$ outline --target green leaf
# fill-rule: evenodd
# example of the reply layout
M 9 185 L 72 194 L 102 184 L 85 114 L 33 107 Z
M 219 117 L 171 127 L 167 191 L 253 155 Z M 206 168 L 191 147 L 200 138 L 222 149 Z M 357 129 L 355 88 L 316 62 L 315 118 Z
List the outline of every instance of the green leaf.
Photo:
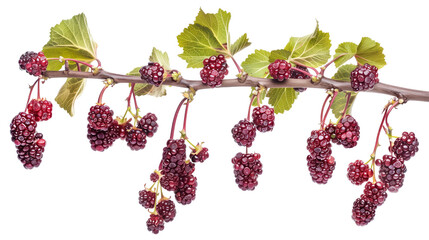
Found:
M 299 94 L 300 93 L 296 92 L 293 88 L 270 88 L 267 94 L 267 97 L 269 97 L 269 104 L 273 106 L 274 110 L 275 114 L 282 113 L 286 110 L 286 111 L 290 110 L 295 100 Z
M 255 50 L 255 53 L 250 54 L 246 59 L 241 65 L 246 73 L 247 73 L 251 76 L 256 77 L 265 78 L 269 73 L 268 69 L 270 52 L 263 50 Z
M 59 105 L 60 107 L 64 109 L 68 112 L 70 116 L 74 116 L 74 105 L 76 100 L 82 92 L 84 88 L 86 81 L 85 79 L 79 78 L 68 78 L 64 84 L 59 91 L 55 99 L 55 100 Z
M 356 68 L 356 65 L 352 64 L 345 64 L 347 65 L 343 65 L 339 68 L 338 69 L 334 76 L 331 78 L 333 79 L 341 81 L 350 81 L 350 75 L 352 71 Z
M 157 97 L 161 97 L 166 95 L 166 89 L 164 85 L 157 87 L 151 84 L 143 83 L 136 83 L 134 88 L 134 92 L 136 96 L 140 96 L 149 95 Z M 136 76 L 140 76 L 139 69 L 140 71 L 141 67 L 136 67 L 126 75 Z M 167 59 L 168 61 L 168 56 Z
M 179 46 L 183 48 L 183 53 L 178 55 L 188 63 L 187 68 L 203 68 L 203 60 L 213 55 L 216 55 L 225 51 L 224 46 L 220 44 L 214 36 L 212 32 L 207 28 L 197 24 L 191 24 L 177 37 L 179 44 Z
M 97 44 L 93 40 L 88 27 L 85 15 L 82 13 L 72 17 L 71 19 L 65 20 L 51 28 L 50 39 L 46 45 L 44 46 L 42 50 L 47 58 L 58 58 L 61 56 L 65 58 L 71 58 L 89 63 L 90 63 L 96 59 Z M 54 61 L 49 61 L 48 68 L 47 70 L 55 71 L 60 70 L 63 64 L 56 60 Z
M 339 92 L 334 101 L 331 107 L 332 112 L 335 116 L 337 119 L 341 117 L 346 103 L 346 93 L 344 92 Z M 349 82 L 350 80 L 350 75 L 352 71 L 356 68 L 356 65 L 352 64 L 346 64 L 348 65 L 343 65 L 340 67 L 332 78 L 336 80 Z M 351 92 L 351 95 L 348 108 L 346 112 L 346 114 L 350 114 L 353 106 L 353 104 L 356 98 L 358 93 L 356 92 Z
M 339 44 L 338 48 L 334 51 L 336 52 L 334 56 L 334 59 L 342 54 L 344 54 L 344 55 L 338 58 L 335 62 L 336 67 L 339 67 L 350 59 L 354 57 L 357 52 L 357 47 L 358 47 L 355 43 L 349 42 L 344 42 L 340 44 Z
M 168 54 L 159 50 L 154 47 L 152 51 L 152 53 L 150 57 L 149 56 L 149 61 L 158 63 L 166 70 L 171 70 L 169 60 Z M 140 75 L 139 73 L 138 77 Z
M 334 114 L 337 119 L 341 118 L 342 114 L 342 112 L 344 109 L 346 102 L 346 93 L 344 92 L 339 92 L 331 106 L 332 113 Z M 353 104 L 357 96 L 357 93 L 355 92 L 351 92 L 350 100 L 349 103 L 348 107 L 346 111 L 346 114 L 351 114 Z
M 288 60 L 290 55 L 290 52 L 285 50 L 286 49 L 281 49 L 279 50 L 275 50 L 271 51 L 269 58 L 269 62 L 271 63 L 278 59 L 283 60 Z
M 247 34 L 245 33 L 238 39 L 233 43 L 230 49 L 230 51 L 231 55 L 235 55 L 238 52 L 251 45 L 248 38 L 247 39 Z
M 356 59 L 358 63 L 363 65 L 363 64 L 367 63 L 375 66 L 379 69 L 386 65 L 385 59 L 385 55 L 383 53 L 383 49 L 378 42 L 375 41 L 367 37 L 363 37 L 357 48 Z
M 265 88 L 262 91 L 261 89 L 260 97 L 260 101 L 262 105 L 262 101 L 265 99 L 266 95 L 267 92 Z M 252 106 L 258 106 L 258 100 L 256 96 L 253 102 L 252 101 Z M 253 92 L 255 89 L 255 87 L 251 87 L 251 94 L 249 96 L 251 99 L 253 96 Z
M 206 13 L 200 9 L 195 21 L 186 28 L 185 28 L 181 34 L 177 36 L 179 46 L 183 48 L 183 53 L 178 55 L 188 63 L 187 68 L 199 68 L 203 67 L 203 61 L 204 59 L 214 55 L 223 54 L 230 57 L 239 51 L 250 45 L 246 34 L 242 35 L 231 47 L 230 41 L 229 24 L 231 17 L 231 13 L 219 9 L 217 13 L 211 14 Z
M 217 14 L 206 14 L 201 8 L 198 14 L 194 23 L 200 25 L 209 29 L 217 40 L 220 45 L 227 44 L 227 48 L 230 49 L 229 23 L 232 15 L 228 12 L 219 9 Z
M 301 37 L 291 37 L 285 49 L 291 53 L 289 59 L 307 66 L 314 67 L 318 67 L 323 65 L 329 60 L 330 56 L 330 52 L 331 42 L 329 37 L 329 33 L 325 33 L 320 30 L 318 23 L 315 31 L 311 34 Z

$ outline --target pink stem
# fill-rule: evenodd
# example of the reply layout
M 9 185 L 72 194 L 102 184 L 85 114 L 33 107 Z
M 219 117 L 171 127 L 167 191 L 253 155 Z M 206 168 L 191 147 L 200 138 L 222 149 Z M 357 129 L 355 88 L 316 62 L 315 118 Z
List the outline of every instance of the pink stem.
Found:
M 242 73 L 242 71 L 239 65 L 234 58 L 234 57 L 231 56 L 231 58 L 235 65 L 239 73 Z
M 349 103 L 351 95 L 350 91 L 348 94 L 347 92 L 347 98 L 344 110 L 343 111 L 342 117 L 343 119 L 345 115 L 348 108 Z
M 289 69 L 300 72 L 310 77 L 310 78 L 314 76 L 313 75 L 305 71 L 298 68 L 292 67 Z
M 320 123 L 322 127 L 323 116 L 324 110 L 327 102 L 330 97 L 330 95 L 328 94 L 324 101 L 324 103 L 323 103 L 320 115 Z
M 33 84 L 30 88 L 30 93 L 29 91 L 28 99 L 26 105 L 26 107 L 24 111 L 25 112 L 27 111 L 28 105 L 29 104 L 32 93 L 33 90 L 36 84 L 37 83 L 41 80 L 40 79 L 39 77 Z
M 334 93 L 331 100 L 329 105 L 324 116 L 322 123 L 322 129 L 324 129 L 326 119 L 330 109 L 338 93 L 338 91 L 334 91 Z
M 101 91 L 98 99 L 98 104 L 101 104 L 102 102 L 102 98 L 104 94 L 105 91 L 109 85 L 106 84 Z
M 188 110 L 190 102 L 188 98 L 186 105 L 184 117 L 183 128 L 183 130 L 186 134 L 186 130 L 187 118 Z
M 253 95 L 250 102 L 248 110 L 247 121 L 250 121 L 250 115 L 252 104 L 256 96 L 257 95 Z
M 170 138 L 171 139 L 175 138 L 174 137 L 174 131 L 176 123 L 177 117 L 181 107 L 187 98 L 183 98 L 179 104 L 176 110 L 173 120 L 171 129 Z
M 314 71 L 316 74 L 317 76 L 319 73 L 319 72 L 316 68 L 307 66 L 303 64 L 299 63 L 295 61 L 292 61 L 293 63 L 299 66 L 305 67 Z

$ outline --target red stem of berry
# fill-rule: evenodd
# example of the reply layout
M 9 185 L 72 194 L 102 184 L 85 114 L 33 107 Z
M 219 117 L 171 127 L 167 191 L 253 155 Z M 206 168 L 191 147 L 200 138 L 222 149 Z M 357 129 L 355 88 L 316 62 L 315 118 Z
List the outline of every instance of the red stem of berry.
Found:
M 188 99 L 186 103 L 186 105 L 184 117 L 183 128 L 182 130 L 186 133 L 186 129 L 187 119 L 188 110 L 190 102 L 189 99 Z
M 173 120 L 171 129 L 170 138 L 171 139 L 175 138 L 174 137 L 174 131 L 176 123 L 177 117 L 182 105 L 183 105 L 183 104 L 187 99 L 188 98 L 183 98 L 180 102 L 176 110 Z
M 234 58 L 234 57 L 231 56 L 231 58 L 235 65 L 239 73 L 242 73 L 242 71 L 239 64 L 238 64 Z
M 140 110 L 139 109 L 137 102 L 136 97 L 134 90 L 134 88 L 132 93 L 134 101 L 136 111 Z M 137 114 L 138 116 L 138 113 Z
M 28 97 L 28 98 L 24 112 L 26 112 L 28 107 L 28 104 L 30 100 L 32 93 L 33 90 L 36 84 L 37 83 L 41 80 L 40 79 L 39 77 L 33 84 L 32 86 L 31 84 L 30 91 Z
M 292 67 L 289 69 L 300 72 L 310 77 L 310 78 L 314 76 L 313 75 L 309 73 L 298 68 Z
M 319 72 L 316 68 L 307 66 L 303 64 L 299 63 L 295 61 L 290 61 L 296 65 L 300 66 L 305 67 L 314 71 L 317 76 L 319 73 Z
M 40 77 L 39 80 L 37 82 L 38 89 L 36 90 L 38 90 L 37 93 L 37 98 L 39 101 L 40 97 Z
M 375 158 L 376 151 L 378 147 L 379 143 L 379 138 L 381 131 L 381 130 L 383 127 L 383 125 L 387 115 L 387 110 L 385 110 L 382 120 L 380 124 L 380 125 L 377 135 L 375 144 L 374 149 L 372 155 L 373 157 L 371 158 Z M 386 108 L 384 109 L 387 109 L 390 104 L 390 102 Z
M 328 99 L 332 96 L 328 94 L 324 101 L 324 103 L 323 103 L 320 115 L 320 122 L 322 128 L 323 125 L 323 116 L 325 115 L 323 115 L 326 104 L 328 100 Z
M 388 111 L 387 110 L 387 115 L 385 119 L 385 123 L 387 128 L 390 129 L 391 129 L 389 124 L 388 122 L 388 118 L 391 112 L 399 103 L 398 101 L 395 101 L 393 105 L 391 106 L 390 107 Z
M 135 83 L 132 83 L 131 86 L 130 92 L 126 100 L 127 100 L 127 108 L 128 108 L 132 107 L 130 106 L 131 98 L 134 92 Z
M 105 84 L 105 85 L 101 91 L 98 99 L 98 104 L 102 104 L 102 98 L 106 89 L 107 89 L 109 85 Z
M 339 92 L 335 90 L 332 97 L 329 105 L 327 109 L 326 110 L 322 123 L 322 128 L 323 130 L 325 126 L 325 122 L 330 109 L 338 93 Z
M 253 95 L 250 102 L 248 110 L 247 121 L 250 121 L 250 116 L 252 104 L 256 96 L 257 95 Z
M 343 119 L 345 115 L 348 108 L 349 103 L 351 95 L 351 94 L 349 91 L 346 96 L 347 98 L 344 110 L 343 111 L 342 117 Z

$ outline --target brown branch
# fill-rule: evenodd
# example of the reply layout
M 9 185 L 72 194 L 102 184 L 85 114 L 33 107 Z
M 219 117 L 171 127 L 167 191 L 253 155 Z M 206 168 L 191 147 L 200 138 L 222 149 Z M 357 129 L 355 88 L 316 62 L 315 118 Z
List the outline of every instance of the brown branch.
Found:
M 224 79 L 222 85 L 216 88 L 231 87 L 254 87 L 261 85 L 267 88 L 315 88 L 328 89 L 335 88 L 341 91 L 352 91 L 352 89 L 349 82 L 339 81 L 324 77 L 316 84 L 311 82 L 311 80 L 295 79 L 289 79 L 283 82 L 278 82 L 274 80 L 265 78 L 259 78 L 248 76 L 244 82 L 237 78 L 233 79 Z M 102 69 L 95 74 L 91 72 L 65 71 L 48 71 L 43 74 L 44 77 L 51 78 L 80 78 L 103 79 L 113 79 L 115 83 L 146 83 L 138 76 L 130 76 L 107 72 Z M 423 91 L 414 89 L 410 89 L 382 83 L 377 83 L 373 90 L 367 92 L 386 94 L 394 96 L 405 101 L 413 100 L 416 101 L 424 101 L 429 102 L 429 91 Z M 203 85 L 200 80 L 193 80 L 183 79 L 179 82 L 174 81 L 171 77 L 165 80 L 163 84 L 171 86 L 187 88 L 192 88 L 195 90 L 212 89 L 206 85 Z

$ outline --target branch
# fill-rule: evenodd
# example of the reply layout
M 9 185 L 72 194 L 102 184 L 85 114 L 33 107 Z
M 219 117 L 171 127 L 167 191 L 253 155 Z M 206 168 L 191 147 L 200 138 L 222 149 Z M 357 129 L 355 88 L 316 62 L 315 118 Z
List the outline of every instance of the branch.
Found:
M 272 79 L 251 77 L 252 76 L 248 76 L 244 82 L 237 78 L 233 79 L 224 79 L 222 85 L 216 88 L 231 87 L 255 87 L 261 85 L 267 88 L 315 88 L 328 89 L 335 88 L 341 91 L 353 91 L 349 82 L 334 80 L 329 78 L 323 77 L 319 83 L 312 83 L 310 79 L 306 80 L 300 79 L 289 79 L 283 82 L 278 82 Z M 99 79 L 113 79 L 115 83 L 146 83 L 138 76 L 134 76 L 111 73 L 102 69 L 95 74 L 91 72 L 67 71 L 48 71 L 42 74 L 45 78 L 76 78 Z M 410 89 L 382 83 L 379 83 L 375 85 L 374 89 L 366 92 L 379 93 L 394 96 L 405 101 L 412 100 L 429 102 L 429 91 L 423 91 L 414 89 Z M 194 80 L 182 79 L 178 83 L 170 77 L 163 82 L 164 85 L 187 88 L 193 88 L 195 91 L 205 89 L 212 89 L 208 86 L 202 84 L 201 80 Z

